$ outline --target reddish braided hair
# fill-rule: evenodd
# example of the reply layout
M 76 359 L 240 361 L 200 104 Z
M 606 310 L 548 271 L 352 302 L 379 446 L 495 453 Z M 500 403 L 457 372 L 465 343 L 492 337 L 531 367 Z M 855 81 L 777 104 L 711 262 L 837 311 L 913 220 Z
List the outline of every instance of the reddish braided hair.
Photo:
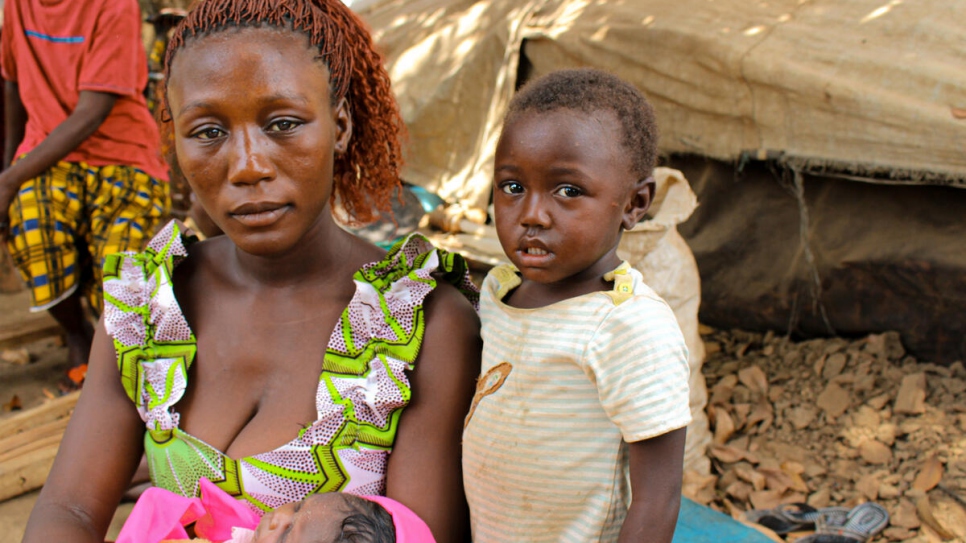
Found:
M 352 222 L 356 224 L 369 222 L 375 218 L 375 211 L 389 212 L 391 195 L 400 186 L 399 172 L 402 162 L 400 139 L 404 129 L 396 101 L 391 91 L 389 77 L 380 54 L 376 52 L 367 28 L 360 18 L 339 0 L 203 0 L 197 3 L 175 30 L 169 42 L 164 65 L 165 82 L 168 80 L 172 60 L 189 39 L 208 35 L 231 28 L 265 26 L 290 29 L 307 35 L 311 45 L 318 48 L 320 58 L 328 68 L 331 98 L 333 106 L 345 97 L 353 121 L 351 138 L 347 150 L 335 157 L 334 172 L 335 193 Z M 162 128 L 164 135 L 172 134 L 169 113 Z M 169 108 L 162 94 L 164 112 Z

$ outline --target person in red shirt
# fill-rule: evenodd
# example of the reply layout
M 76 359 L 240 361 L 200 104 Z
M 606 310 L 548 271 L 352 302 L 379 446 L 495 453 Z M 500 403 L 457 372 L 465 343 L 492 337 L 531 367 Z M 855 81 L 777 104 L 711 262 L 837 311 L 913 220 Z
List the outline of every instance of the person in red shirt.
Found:
M 6 115 L 3 170 L 0 174 L 0 234 L 32 294 L 32 311 L 47 310 L 65 328 L 75 382 L 83 375 L 93 331 L 84 311 L 85 303 L 95 317 L 101 310 L 101 266 L 106 254 L 141 249 L 170 207 L 167 167 L 161 157 L 158 128 L 147 108 L 143 92 L 147 82 L 146 58 L 140 37 L 141 21 L 137 0 L 6 0 L 0 50 Z

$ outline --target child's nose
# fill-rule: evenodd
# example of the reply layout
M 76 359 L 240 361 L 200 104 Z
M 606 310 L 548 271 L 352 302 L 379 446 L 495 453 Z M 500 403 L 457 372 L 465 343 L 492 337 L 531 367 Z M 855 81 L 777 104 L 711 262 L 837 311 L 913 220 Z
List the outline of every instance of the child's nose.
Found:
M 273 179 L 275 175 L 275 170 L 268 153 L 267 144 L 260 133 L 260 129 L 243 129 L 237 130 L 232 134 L 229 146 L 229 165 L 228 180 L 234 184 L 252 184 Z
M 522 226 L 528 227 L 549 228 L 552 222 L 551 217 L 546 204 L 539 195 L 528 195 L 525 200 L 520 218 L 520 222 Z

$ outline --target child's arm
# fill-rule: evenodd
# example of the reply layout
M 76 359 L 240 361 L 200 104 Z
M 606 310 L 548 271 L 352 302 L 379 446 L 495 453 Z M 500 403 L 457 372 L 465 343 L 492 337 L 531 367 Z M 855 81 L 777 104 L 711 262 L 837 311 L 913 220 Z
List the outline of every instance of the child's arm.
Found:
M 617 543 L 644 542 L 671 543 L 680 505 L 686 427 L 653 438 L 629 444 L 630 475 L 632 492 L 632 500 Z
M 23 140 L 27 119 L 26 111 L 19 94 L 19 85 L 13 81 L 6 81 L 4 89 L 4 127 L 5 133 L 3 163 L 2 169 L 7 169 L 12 162 L 17 148 Z
M 35 148 L 23 158 L 4 170 L 0 175 L 0 224 L 7 224 L 8 208 L 23 183 L 47 170 L 65 157 L 95 132 L 108 116 L 115 103 L 117 96 L 113 94 L 93 91 L 81 91 L 77 105 L 73 112 L 61 123 Z M 5 88 L 5 104 L 20 103 L 19 90 L 16 84 L 6 83 Z M 15 129 L 11 124 L 15 119 L 6 122 L 8 134 Z M 0 237 L 6 237 L 5 229 L 0 229 Z M 11 97 L 15 92 L 16 98 Z

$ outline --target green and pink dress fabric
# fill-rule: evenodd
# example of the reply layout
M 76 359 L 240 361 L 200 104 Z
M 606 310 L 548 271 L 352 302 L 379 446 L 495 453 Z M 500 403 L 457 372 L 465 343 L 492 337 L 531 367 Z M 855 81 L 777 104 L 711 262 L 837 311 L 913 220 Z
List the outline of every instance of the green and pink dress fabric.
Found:
M 197 348 L 196 339 L 176 301 L 171 279 L 175 266 L 186 257 L 193 238 L 178 222 L 171 222 L 150 242 L 145 252 L 110 255 L 104 263 L 105 327 L 114 342 L 123 386 L 146 424 L 145 451 L 154 485 L 187 497 L 198 497 L 200 479 L 205 478 L 260 513 L 320 492 L 341 491 L 361 495 L 384 495 L 386 463 L 392 450 L 401 413 L 412 397 L 407 371 L 415 368 L 425 329 L 424 301 L 440 281 L 452 283 L 476 306 L 480 295 L 470 280 L 466 263 L 460 256 L 437 249 L 425 238 L 415 234 L 397 243 L 382 260 L 368 264 L 353 275 L 356 290 L 329 339 L 316 394 L 317 419 L 285 446 L 236 460 L 180 429 L 176 405 L 186 391 Z

